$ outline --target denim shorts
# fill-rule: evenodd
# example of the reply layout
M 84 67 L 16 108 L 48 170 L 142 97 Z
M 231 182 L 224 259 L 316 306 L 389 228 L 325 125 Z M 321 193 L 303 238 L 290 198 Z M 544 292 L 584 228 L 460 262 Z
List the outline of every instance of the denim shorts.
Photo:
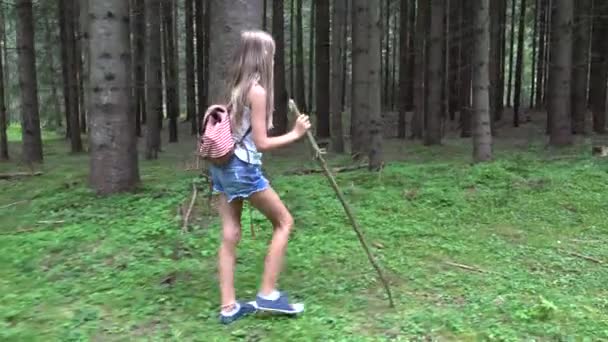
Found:
M 221 166 L 210 165 L 210 169 L 213 188 L 213 192 L 225 193 L 228 203 L 238 198 L 243 199 L 247 199 L 253 194 L 264 190 L 268 188 L 269 182 L 264 176 L 261 169 L 261 165 L 248 163 L 235 156 L 226 164 Z

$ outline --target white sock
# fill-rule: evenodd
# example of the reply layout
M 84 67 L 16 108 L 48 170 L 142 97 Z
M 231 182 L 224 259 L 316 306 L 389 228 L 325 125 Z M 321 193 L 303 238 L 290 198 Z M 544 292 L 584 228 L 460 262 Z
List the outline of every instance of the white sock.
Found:
M 232 316 L 236 314 L 240 309 L 240 305 L 237 303 L 236 302 L 234 306 L 231 311 L 226 311 L 222 310 L 221 313 L 224 316 Z
M 259 293 L 259 295 L 262 299 L 269 300 L 273 301 L 278 299 L 280 296 L 280 295 L 279 291 L 275 290 L 273 290 L 270 294 L 266 295 Z

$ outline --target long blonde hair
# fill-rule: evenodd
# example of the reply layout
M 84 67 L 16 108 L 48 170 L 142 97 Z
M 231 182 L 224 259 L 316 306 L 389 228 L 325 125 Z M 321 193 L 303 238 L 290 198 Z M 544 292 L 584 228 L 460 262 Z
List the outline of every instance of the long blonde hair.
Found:
M 274 106 L 273 67 L 273 61 L 275 49 L 275 42 L 271 35 L 263 31 L 244 31 L 241 33 L 240 42 L 234 56 L 228 86 L 229 86 L 228 103 L 232 108 L 232 112 L 233 124 L 239 128 L 243 118 L 244 107 L 248 105 L 248 95 L 251 88 L 257 83 L 264 88 L 267 94 L 266 103 L 266 113 L 267 129 L 272 128 Z

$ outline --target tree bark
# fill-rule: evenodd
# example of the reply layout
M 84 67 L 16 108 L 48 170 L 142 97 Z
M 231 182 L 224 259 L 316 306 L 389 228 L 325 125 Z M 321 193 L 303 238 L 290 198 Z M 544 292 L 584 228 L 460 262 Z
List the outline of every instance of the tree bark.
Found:
M 3 72 L 4 76 L 4 82 L 3 86 L 5 90 L 5 98 L 6 110 L 10 113 L 10 96 L 9 92 L 11 83 L 10 80 L 10 69 L 8 61 L 9 57 L 8 52 L 8 47 L 6 29 L 7 31 L 7 11 L 5 7 L 9 5 L 6 3 L 0 3 L 0 21 L 1 19 L 0 28 L 0 38 L 2 42 L 2 48 L 0 52 L 3 56 L 4 60 L 4 68 Z M 7 117 L 7 126 L 10 124 Z
M 204 59 L 205 51 L 204 46 L 205 36 L 204 28 L 205 6 L 205 0 L 199 0 L 195 0 L 195 28 L 196 50 L 196 66 L 197 102 L 198 114 L 199 118 L 205 113 L 208 100 L 208 91 L 205 86 L 205 57 Z
M 367 0 L 352 0 L 352 78 L 351 99 L 352 103 L 351 110 L 351 153 L 355 159 L 362 157 L 369 149 L 365 147 L 369 142 L 368 130 L 369 124 L 369 116 L 373 110 L 380 110 L 380 108 L 373 108 L 369 100 L 370 98 L 372 80 L 370 79 L 369 56 L 371 47 L 369 39 L 370 29 L 370 21 L 369 4 Z
M 596 3 L 597 8 L 594 9 L 592 44 L 591 60 L 590 87 L 589 100 L 593 116 L 593 131 L 602 134 L 606 132 L 606 87 L 608 72 L 608 5 L 602 1 L 598 1 L 601 3 Z
M 509 61 L 508 79 L 507 90 L 507 97 L 506 102 L 508 107 L 512 106 L 513 75 L 514 73 L 513 67 L 515 48 L 515 34 L 516 2 L 517 0 L 511 0 L 511 15 L 510 38 Z
M 295 16 L 295 0 L 290 0 L 290 8 L 289 31 L 289 47 L 290 65 L 289 74 L 290 84 L 289 97 L 294 97 L 295 95 L 295 34 L 294 28 Z
M 21 112 L 22 134 L 22 157 L 26 163 L 35 163 L 43 161 L 43 153 L 40 124 L 35 54 L 33 13 L 31 0 L 16 0 L 17 22 L 17 42 L 19 81 L 21 92 Z
M 62 120 L 60 99 L 58 95 L 57 87 L 55 63 L 54 48 L 56 45 L 57 40 L 54 34 L 55 32 L 53 24 L 49 21 L 49 16 L 44 16 L 44 21 L 45 37 L 48 60 L 44 63 L 49 67 L 47 71 L 51 76 L 49 80 L 49 84 L 51 92 L 51 96 L 50 103 L 51 101 L 52 119 L 48 119 L 51 124 L 52 128 L 62 127 Z
M 523 58 L 524 44 L 525 22 L 526 4 L 526 0 L 521 0 L 521 4 L 519 21 L 518 36 L 518 46 L 516 59 L 515 82 L 515 88 L 513 108 L 514 112 L 513 119 L 513 126 L 518 128 L 520 119 L 519 117 L 523 72 Z
M 461 43 L 461 66 L 460 70 L 462 74 L 460 75 L 461 81 L 461 105 L 459 106 L 461 111 L 460 121 L 461 127 L 461 138 L 468 138 L 472 136 L 473 132 L 473 115 L 471 102 L 472 84 L 472 65 L 470 61 L 472 57 L 472 49 L 474 49 L 471 39 L 466 39 L 466 34 Z M 476 19 L 473 16 L 475 8 L 470 0 L 466 0 L 461 3 L 464 24 L 472 22 Z M 467 30 L 468 35 L 471 31 Z
M 134 37 L 134 55 L 136 106 L 136 111 L 134 114 L 136 118 L 136 123 L 135 132 L 136 136 L 141 137 L 142 135 L 141 125 L 147 122 L 146 112 L 147 108 L 146 99 L 146 86 L 145 73 L 146 69 L 145 65 L 146 57 L 145 49 L 146 35 L 145 0 L 134 0 L 133 12 L 134 12 L 133 20 L 135 21 L 134 26 L 133 39 Z
M 73 0 L 59 0 L 59 10 L 60 20 L 64 23 L 59 27 L 61 28 L 62 56 L 62 62 L 64 66 L 64 89 L 66 102 L 65 106 L 66 112 L 66 118 L 69 123 L 69 135 L 72 153 L 77 153 L 82 151 L 82 146 L 80 124 L 80 117 L 78 97 L 79 87 L 77 75 L 77 63 L 75 49 L 75 39 L 74 22 L 75 14 L 73 10 Z
M 490 76 L 490 115 L 494 122 L 500 120 L 501 116 L 498 114 L 500 102 L 497 95 L 498 91 L 500 75 L 500 64 L 501 60 L 500 55 L 501 51 L 500 47 L 501 29 L 500 25 L 501 3 L 502 0 L 489 1 L 490 11 L 489 9 L 490 16 L 489 20 L 490 34 L 490 56 L 489 60 Z
M 147 59 L 146 64 L 146 88 L 147 92 L 146 99 L 147 108 L 146 141 L 146 159 L 150 160 L 158 158 L 158 154 L 161 150 L 161 130 L 160 126 L 162 118 L 162 68 L 161 45 L 161 31 L 160 14 L 161 0 L 146 0 L 146 21 L 147 25 L 146 36 L 146 55 Z
M 536 109 L 540 109 L 543 105 L 544 101 L 543 98 L 545 87 L 545 77 L 546 63 L 545 65 L 546 57 L 546 33 L 547 27 L 546 22 L 548 7 L 548 0 L 538 0 L 540 3 L 540 12 L 537 19 L 539 28 L 538 39 L 538 54 L 536 70 L 536 76 L 535 103 L 534 105 Z
M 575 16 L 574 37 L 573 60 L 572 87 L 572 126 L 574 134 L 585 134 L 585 128 L 587 108 L 587 91 L 589 64 L 590 30 L 591 4 L 591 0 L 578 0 L 575 4 Z
M 7 112 L 5 104 L 5 93 L 4 70 L 4 64 L 6 63 L 2 54 L 0 52 L 0 161 L 4 161 L 9 160 L 8 142 L 7 135 Z M 1 17 L 3 21 L 0 25 L 4 28 L 4 16 Z
M 274 89 L 275 93 L 274 102 L 275 109 L 273 133 L 280 135 L 287 132 L 287 107 L 289 98 L 286 81 L 285 72 L 285 53 L 284 24 L 284 11 L 283 0 L 273 0 L 272 30 L 276 45 L 274 69 Z M 276 15 L 280 13 L 282 15 Z
M 500 13 L 499 15 L 500 41 L 500 51 L 499 58 L 500 62 L 499 67 L 499 75 L 496 94 L 495 95 L 496 110 L 495 115 L 495 121 L 500 121 L 503 115 L 505 103 L 505 89 L 506 53 L 506 26 L 507 0 L 498 0 Z
M 166 95 L 167 99 L 166 104 L 167 116 L 169 119 L 169 143 L 178 142 L 178 130 L 177 123 L 179 115 L 178 75 L 177 61 L 175 57 L 175 43 L 174 22 L 175 18 L 173 0 L 164 0 L 162 10 L 163 23 L 165 38 L 165 47 L 166 55 L 165 62 L 166 84 Z
M 490 123 L 489 61 L 490 57 L 490 28 L 489 24 L 490 16 L 490 0 L 476 0 L 477 3 L 474 23 L 475 27 L 475 47 L 473 51 L 473 98 L 474 126 L 473 143 L 474 147 L 473 157 L 476 162 L 488 161 L 492 159 L 492 137 Z
M 391 13 L 390 10 L 390 0 L 384 0 L 384 4 L 381 0 L 380 8 L 381 28 L 381 43 L 380 45 L 381 57 L 383 61 L 381 59 L 381 88 L 382 86 L 381 99 L 382 106 L 386 111 L 389 107 L 389 73 L 390 67 L 389 60 L 391 53 L 391 48 L 390 43 L 391 39 L 390 20 Z M 384 24 L 382 26 L 382 20 L 384 20 Z
M 399 71 L 399 102 L 398 133 L 398 138 L 402 139 L 406 139 L 406 121 L 408 106 L 408 85 L 409 81 L 408 77 L 412 78 L 408 71 L 410 53 L 409 38 L 409 0 L 400 0 L 400 12 L 399 49 L 400 64 Z
M 83 16 L 83 11 L 88 12 L 88 0 L 74 0 L 74 13 L 75 17 L 74 21 L 75 31 L 75 57 L 77 71 L 78 89 L 77 93 L 79 106 L 80 125 L 82 134 L 87 132 L 87 110 L 85 96 L 85 78 L 88 78 L 87 71 L 85 68 L 88 64 L 85 60 L 86 57 L 83 50 L 87 48 L 88 40 L 88 34 L 83 26 L 88 26 L 88 19 L 86 15 Z
M 209 84 L 214 85 L 209 90 L 209 100 L 214 103 L 225 100 L 227 85 L 227 74 L 229 69 L 229 65 L 232 55 L 240 41 L 240 33 L 242 30 L 259 29 L 262 27 L 263 5 L 263 0 L 250 0 L 246 1 L 238 0 L 209 0 L 211 5 L 210 12 L 214 14 L 210 16 L 210 29 L 209 33 L 210 41 L 210 51 L 214 51 L 214 58 L 209 58 Z
M 368 16 L 368 35 L 369 43 L 368 60 L 369 94 L 369 139 L 369 169 L 373 171 L 380 171 L 384 164 L 383 149 L 383 127 L 382 108 L 381 85 L 381 53 L 380 38 L 382 34 L 382 28 L 380 12 L 378 6 L 374 6 L 373 4 L 369 4 Z
M 194 0 L 186 0 L 185 5 L 185 11 L 186 55 L 186 102 L 187 120 L 190 120 L 191 126 L 191 134 L 195 135 L 199 132 L 198 121 L 198 117 L 196 114 L 196 100 L 194 51 Z
M 412 120 L 412 137 L 418 139 L 422 139 L 424 132 L 424 123 L 426 115 L 426 90 L 427 84 L 425 84 L 427 64 L 427 44 L 428 22 L 430 0 L 417 0 L 417 16 L 415 42 L 415 54 L 414 91 L 414 116 Z
M 313 113 L 315 110 L 315 103 L 314 105 L 315 93 L 314 84 L 315 78 L 314 70 L 315 64 L 315 17 L 316 19 L 315 10 L 315 1 L 310 1 L 310 11 L 309 46 L 309 65 L 308 94 L 308 103 L 310 107 L 308 112 Z
M 296 48 L 296 92 L 295 97 L 298 104 L 303 111 L 307 112 L 308 110 L 306 98 L 306 88 L 304 66 L 305 68 L 304 57 L 304 51 L 303 28 L 302 4 L 303 0 L 296 0 L 296 41 L 297 39 Z
M 129 112 L 130 82 L 129 17 L 128 2 L 123 0 L 107 0 L 103 1 L 91 1 L 90 6 L 90 35 L 89 54 L 91 58 L 91 67 L 89 97 L 90 129 L 89 140 L 91 156 L 90 161 L 90 182 L 93 189 L 99 194 L 108 194 L 134 190 L 139 182 L 137 139 L 134 133 L 135 117 Z
M 445 4 L 443 0 L 431 0 L 430 28 L 427 71 L 429 83 L 428 86 L 428 107 L 424 143 L 426 145 L 436 145 L 441 144 L 442 136 L 441 128 L 442 108 L 441 104 L 442 100 L 442 73 L 443 67 L 442 63 L 443 49 L 444 22 L 443 17 Z
M 315 62 L 316 66 L 315 70 L 316 74 L 315 78 L 316 82 L 316 135 L 321 138 L 326 138 L 330 137 L 329 99 L 330 95 L 329 91 L 330 79 L 330 56 L 329 15 L 329 1 L 318 1 L 315 5 L 316 26 L 315 27 L 316 33 Z
M 535 77 L 537 58 L 537 47 L 539 22 L 538 18 L 540 11 L 540 6 L 541 0 L 535 0 L 534 21 L 534 26 L 532 38 L 532 60 L 531 73 L 532 73 L 530 81 L 531 84 L 530 87 L 529 107 L 532 108 L 534 105 L 535 94 L 536 88 L 536 77 Z
M 571 122 L 569 114 L 570 108 L 572 59 L 572 49 L 573 45 L 572 36 L 572 30 L 574 7 L 574 0 L 556 0 L 552 12 L 551 54 L 549 78 L 550 96 L 548 109 L 551 114 L 550 137 L 550 144 L 554 146 L 563 146 L 572 144 L 572 135 Z
M 335 153 L 344 153 L 344 145 L 342 121 L 342 111 L 343 87 L 345 75 L 344 72 L 343 57 L 346 44 L 344 32 L 346 29 L 346 19 L 347 15 L 346 8 L 346 0 L 335 0 L 333 6 L 331 35 L 332 33 L 331 78 L 331 95 L 330 99 L 331 109 L 331 126 L 332 148 Z

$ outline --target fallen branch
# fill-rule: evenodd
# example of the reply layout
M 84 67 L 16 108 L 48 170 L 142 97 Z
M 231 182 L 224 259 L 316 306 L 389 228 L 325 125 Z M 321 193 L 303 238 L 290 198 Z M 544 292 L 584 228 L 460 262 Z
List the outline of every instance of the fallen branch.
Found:
M 32 227 L 20 229 L 16 230 L 17 231 L 0 232 L 0 236 L 4 236 L 17 235 L 29 233 L 36 233 L 55 230 L 58 228 L 63 227 L 59 225 L 50 225 L 40 228 Z
M 381 269 L 374 259 L 366 242 L 363 234 L 352 212 L 327 164 L 322 155 L 323 154 L 311 132 L 307 131 L 306 135 L 311 146 L 315 153 L 315 157 L 321 166 L 331 185 L 341 203 L 358 238 L 371 264 L 378 274 L 379 277 L 382 282 L 388 297 L 390 307 L 395 307 L 394 302 L 388 282 L 383 274 Z M 290 111 L 297 116 L 301 115 L 294 101 L 290 99 L 289 104 Z
M 567 251 L 566 253 L 569 255 L 583 259 L 589 261 L 599 264 L 604 264 L 604 261 L 588 256 L 580 254 L 576 252 Z
M 36 172 L 32 173 L 24 172 L 18 172 L 14 173 L 6 173 L 0 174 L 0 179 L 9 180 L 15 178 L 21 178 L 26 177 L 39 176 L 43 174 L 42 172 Z
M 306 175 L 326 172 L 322 169 L 311 168 L 307 169 L 300 169 L 288 171 L 283 174 L 285 175 Z M 361 169 L 367 168 L 367 164 L 361 164 L 359 165 L 353 165 L 338 167 L 331 168 L 331 173 L 337 173 L 360 170 Z
M 17 205 L 23 203 L 27 202 L 27 200 L 22 200 L 20 201 L 19 201 L 5 205 L 1 207 L 0 208 L 1 209 L 6 209 Z
M 476 267 L 463 264 L 456 263 L 450 262 L 445 262 L 445 264 L 451 266 L 474 272 L 483 273 L 491 273 L 489 272 L 484 270 Z
M 195 203 L 198 191 L 196 187 L 196 185 L 193 181 L 192 188 L 192 194 L 190 203 L 185 216 L 184 216 L 182 228 L 182 233 L 187 233 L 188 231 L 188 225 L 194 204 Z
M 590 244 L 597 243 L 603 243 L 606 241 L 602 240 L 587 240 L 575 239 L 571 239 L 572 242 L 581 243 L 586 243 Z
M 44 220 L 36 222 L 39 224 L 61 224 L 66 222 L 63 220 L 52 221 L 50 220 Z

